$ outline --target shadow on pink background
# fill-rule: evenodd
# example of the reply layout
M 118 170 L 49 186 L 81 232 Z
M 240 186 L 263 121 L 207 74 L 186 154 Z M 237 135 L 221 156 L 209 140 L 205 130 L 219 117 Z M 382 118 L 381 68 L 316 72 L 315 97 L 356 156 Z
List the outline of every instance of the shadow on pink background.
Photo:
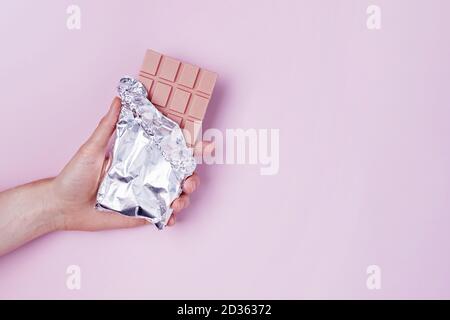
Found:
M 177 227 L 158 232 L 154 227 L 93 233 L 74 232 L 50 234 L 0 259 L 0 298 L 416 298 L 450 298 L 449 274 L 450 174 L 450 81 L 449 2 L 445 0 L 238 1 L 11 1 L 3 3 L 0 12 L 1 51 L 0 56 L 0 83 L 2 90 L 0 113 L 0 190 L 35 179 L 56 175 L 90 133 L 109 105 L 121 75 L 136 74 L 147 47 L 220 73 L 205 125 L 223 130 L 227 128 L 280 129 L 280 169 L 278 175 L 260 176 L 258 165 L 218 165 L 201 167 L 202 185 Z M 366 29 L 366 7 L 372 3 L 382 7 L 382 30 L 376 31 Z M 78 292 L 66 289 L 66 267 L 73 264 L 81 266 L 83 287 Z M 81 6 L 81 30 L 71 31 L 66 28 L 66 7 L 72 3 Z M 366 267 L 375 264 L 382 269 L 382 290 L 366 289 Z

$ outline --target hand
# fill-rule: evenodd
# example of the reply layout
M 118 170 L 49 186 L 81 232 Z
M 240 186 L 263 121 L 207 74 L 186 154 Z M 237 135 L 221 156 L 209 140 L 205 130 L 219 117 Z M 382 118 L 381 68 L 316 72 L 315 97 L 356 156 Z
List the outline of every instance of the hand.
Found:
M 58 228 L 68 230 L 89 230 L 89 231 L 140 226 L 149 223 L 145 220 L 96 210 L 94 207 L 98 188 L 106 171 L 107 158 L 105 154 L 110 138 L 114 131 L 119 116 L 121 103 L 119 98 L 115 98 L 108 112 L 101 120 L 96 129 L 88 140 L 79 150 L 58 176 L 50 182 L 49 202 L 53 202 L 54 211 L 59 213 Z M 194 173 L 183 183 L 183 194 L 172 203 L 173 213 L 168 223 L 169 227 L 174 224 L 179 213 L 189 205 L 189 195 L 196 190 L 200 182 L 198 175 Z M 214 145 L 207 143 L 200 143 L 194 149 L 196 153 L 209 150 Z
M 146 224 L 147 220 L 134 218 L 102 211 L 98 211 L 94 208 L 98 187 L 105 173 L 107 161 L 105 154 L 110 138 L 114 131 L 120 111 L 120 100 L 115 98 L 108 112 L 102 119 L 94 132 L 57 177 L 36 181 L 4 191 L 0 193 L 0 256 L 9 252 L 29 241 L 55 230 L 87 230 L 91 231 L 107 229 L 132 227 Z M 167 225 L 173 225 L 178 214 L 189 205 L 189 196 L 198 186 L 200 181 L 195 172 L 190 178 L 186 179 L 181 196 L 172 203 L 173 213 Z M 194 152 L 197 156 L 213 151 L 213 144 L 201 142 L 195 146 Z

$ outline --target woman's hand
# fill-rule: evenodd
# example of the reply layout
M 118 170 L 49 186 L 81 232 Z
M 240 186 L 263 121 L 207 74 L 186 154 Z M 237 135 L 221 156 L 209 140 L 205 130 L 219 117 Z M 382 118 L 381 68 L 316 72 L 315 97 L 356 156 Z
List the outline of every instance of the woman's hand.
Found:
M 98 189 L 106 170 L 107 163 L 106 150 L 110 139 L 114 131 L 119 116 L 121 104 L 119 98 L 115 98 L 108 112 L 101 120 L 92 135 L 82 146 L 57 177 L 38 181 L 0 193 L 0 255 L 7 252 L 40 235 L 56 230 L 83 230 L 90 231 L 119 228 L 134 227 L 149 223 L 145 220 L 97 210 L 94 208 Z M 194 173 L 190 178 L 186 179 L 181 196 L 172 203 L 173 213 L 167 225 L 173 225 L 178 214 L 189 205 L 189 195 L 196 190 L 200 182 L 198 175 Z M 199 143 L 194 150 L 197 155 L 208 152 L 212 152 L 213 147 L 212 143 Z

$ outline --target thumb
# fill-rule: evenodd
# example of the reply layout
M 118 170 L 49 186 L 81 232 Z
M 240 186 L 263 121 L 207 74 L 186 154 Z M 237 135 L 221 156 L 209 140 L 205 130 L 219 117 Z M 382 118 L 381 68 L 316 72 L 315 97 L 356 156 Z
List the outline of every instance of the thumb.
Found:
M 120 99 L 117 97 L 113 100 L 108 112 L 103 116 L 94 132 L 90 137 L 87 142 L 90 148 L 100 151 L 104 152 L 109 142 L 109 140 L 113 132 L 114 132 L 120 111 L 121 103 Z

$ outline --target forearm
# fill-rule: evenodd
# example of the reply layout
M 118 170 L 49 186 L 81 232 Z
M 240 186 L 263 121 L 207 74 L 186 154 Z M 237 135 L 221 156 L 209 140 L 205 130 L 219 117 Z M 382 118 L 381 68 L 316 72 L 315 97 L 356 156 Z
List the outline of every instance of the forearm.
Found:
M 0 256 L 16 248 L 33 239 L 57 229 L 58 223 L 58 216 L 49 200 L 51 196 L 50 184 L 52 179 L 45 179 L 17 187 L 0 193 Z

